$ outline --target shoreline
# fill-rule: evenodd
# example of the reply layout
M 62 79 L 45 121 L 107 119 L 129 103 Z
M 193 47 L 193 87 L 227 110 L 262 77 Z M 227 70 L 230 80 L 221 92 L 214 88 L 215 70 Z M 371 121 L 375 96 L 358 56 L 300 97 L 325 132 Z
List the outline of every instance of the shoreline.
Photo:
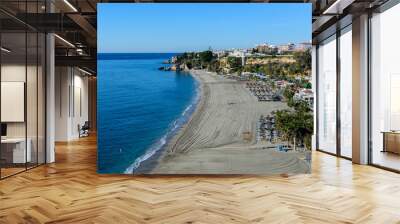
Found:
M 199 84 L 198 89 L 198 100 L 195 108 L 193 112 L 190 116 L 190 117 L 185 124 L 181 126 L 177 133 L 174 136 L 166 145 L 166 150 L 164 150 L 164 156 L 169 153 L 173 153 L 174 152 L 172 147 L 175 147 L 177 143 L 184 133 L 187 128 L 193 121 L 196 116 L 199 116 L 200 112 L 204 107 L 206 94 L 205 92 L 204 85 L 203 81 L 198 76 L 196 73 L 196 70 L 189 70 L 188 72 L 196 81 Z
M 169 127 L 168 131 L 155 143 L 161 141 L 164 137 L 166 142 L 157 150 L 153 152 L 149 151 L 146 151 L 145 154 L 138 158 L 128 167 L 124 173 L 129 174 L 141 174 L 145 173 L 150 172 L 156 167 L 160 159 L 164 157 L 168 152 L 169 147 L 172 142 L 180 135 L 193 118 L 198 111 L 204 97 L 203 94 L 203 83 L 200 78 L 196 76 L 193 72 L 193 70 L 185 71 L 194 78 L 198 86 L 195 90 L 195 94 L 192 101 L 185 109 L 182 113 L 180 117 L 176 119 L 173 123 L 177 122 L 181 119 L 184 119 L 183 124 L 176 127 L 178 129 L 173 131 L 174 127 Z M 194 107 L 193 109 L 186 119 L 185 111 L 187 111 L 190 107 Z M 137 167 L 135 169 L 135 164 L 137 159 L 142 159 Z M 154 144 L 149 147 L 150 150 Z M 147 154 L 152 153 L 151 156 Z M 148 156 L 148 158 L 144 157 Z

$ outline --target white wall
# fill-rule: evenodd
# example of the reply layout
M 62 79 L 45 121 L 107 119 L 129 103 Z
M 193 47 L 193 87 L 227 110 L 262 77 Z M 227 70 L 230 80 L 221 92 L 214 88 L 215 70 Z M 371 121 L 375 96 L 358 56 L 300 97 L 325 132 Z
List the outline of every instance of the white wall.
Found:
M 79 138 L 78 125 L 83 125 L 85 121 L 88 121 L 88 77 L 86 76 L 76 68 L 68 67 L 56 67 L 55 97 L 55 141 L 68 141 Z
M 55 141 L 64 141 L 68 140 L 69 126 L 68 121 L 69 113 L 69 97 L 68 92 L 69 94 L 70 78 L 69 71 L 70 71 L 68 67 L 56 67 L 55 70 L 55 114 L 54 112 L 55 118 Z
M 80 75 L 83 73 L 79 73 L 77 76 L 76 73 L 77 69 L 76 71 L 75 69 L 74 81 L 73 86 L 74 84 L 74 103 L 72 124 L 72 136 L 77 137 L 79 137 L 79 133 L 77 127 L 79 123 L 81 126 L 86 122 L 84 121 L 88 121 L 88 76 L 84 76 Z

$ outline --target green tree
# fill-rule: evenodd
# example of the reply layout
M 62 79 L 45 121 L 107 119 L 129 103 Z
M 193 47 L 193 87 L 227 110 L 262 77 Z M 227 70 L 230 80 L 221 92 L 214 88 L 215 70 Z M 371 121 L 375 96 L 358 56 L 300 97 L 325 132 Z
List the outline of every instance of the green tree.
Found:
M 304 88 L 309 89 L 313 88 L 312 87 L 312 84 L 309 82 L 307 82 L 304 84 Z
M 237 72 L 241 67 L 241 58 L 235 57 L 228 57 L 227 60 L 227 62 L 230 68 L 235 72 Z
M 186 65 L 188 69 L 192 69 L 193 67 L 192 62 L 188 61 L 187 60 Z
M 287 86 L 284 90 L 283 95 L 287 100 L 288 102 L 292 100 L 293 96 L 295 95 L 295 91 L 289 86 Z
M 297 112 L 303 112 L 308 113 L 306 112 L 311 112 L 311 110 L 308 103 L 306 101 L 302 100 L 292 100 L 292 104 L 290 106 L 294 108 Z
M 304 144 L 307 149 L 310 149 L 311 141 L 311 137 L 313 129 L 313 116 L 311 113 L 303 111 L 298 111 L 280 110 L 275 113 L 275 123 L 277 130 L 279 130 L 288 141 L 292 140 L 293 147 L 296 147 L 299 143 L 302 145 Z
M 213 59 L 213 55 L 212 51 L 208 50 L 206 51 L 200 52 L 199 54 L 200 62 L 203 64 L 209 64 Z

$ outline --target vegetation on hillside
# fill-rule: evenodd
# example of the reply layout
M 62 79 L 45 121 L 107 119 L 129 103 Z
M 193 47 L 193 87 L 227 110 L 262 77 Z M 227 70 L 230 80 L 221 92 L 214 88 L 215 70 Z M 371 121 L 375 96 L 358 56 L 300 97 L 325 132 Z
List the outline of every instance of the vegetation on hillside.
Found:
M 182 54 L 177 56 L 176 64 L 184 64 L 190 69 L 194 68 L 195 69 L 204 69 L 209 68 L 213 66 L 215 67 L 217 63 L 216 59 L 218 58 L 209 50 L 206 51 L 200 52 L 186 52 Z
M 299 76 L 306 75 L 311 69 L 311 54 L 309 50 L 304 52 L 294 52 L 286 56 L 294 59 L 295 63 L 275 61 L 265 64 L 247 64 L 242 67 L 242 59 L 239 57 L 227 56 L 223 58 L 219 58 L 210 50 L 199 52 L 186 52 L 178 56 L 176 63 L 179 64 L 184 64 L 190 69 L 194 68 L 197 69 L 207 69 L 214 72 L 223 73 L 227 71 L 234 74 L 239 74 L 242 72 L 262 73 L 268 75 L 271 79 L 290 80 Z M 263 57 L 259 57 L 259 59 L 277 57 L 274 55 L 268 55 Z

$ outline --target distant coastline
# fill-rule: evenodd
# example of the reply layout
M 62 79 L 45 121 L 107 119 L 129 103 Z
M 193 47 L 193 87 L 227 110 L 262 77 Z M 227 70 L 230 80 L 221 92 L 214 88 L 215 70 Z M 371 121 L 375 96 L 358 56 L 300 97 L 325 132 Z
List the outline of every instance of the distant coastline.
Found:
M 143 59 L 155 59 L 153 58 L 166 59 L 170 58 L 173 56 L 179 55 L 182 53 L 98 53 L 97 55 L 97 59 L 100 60 L 115 60 L 130 59 L 134 59 L 138 60 Z

